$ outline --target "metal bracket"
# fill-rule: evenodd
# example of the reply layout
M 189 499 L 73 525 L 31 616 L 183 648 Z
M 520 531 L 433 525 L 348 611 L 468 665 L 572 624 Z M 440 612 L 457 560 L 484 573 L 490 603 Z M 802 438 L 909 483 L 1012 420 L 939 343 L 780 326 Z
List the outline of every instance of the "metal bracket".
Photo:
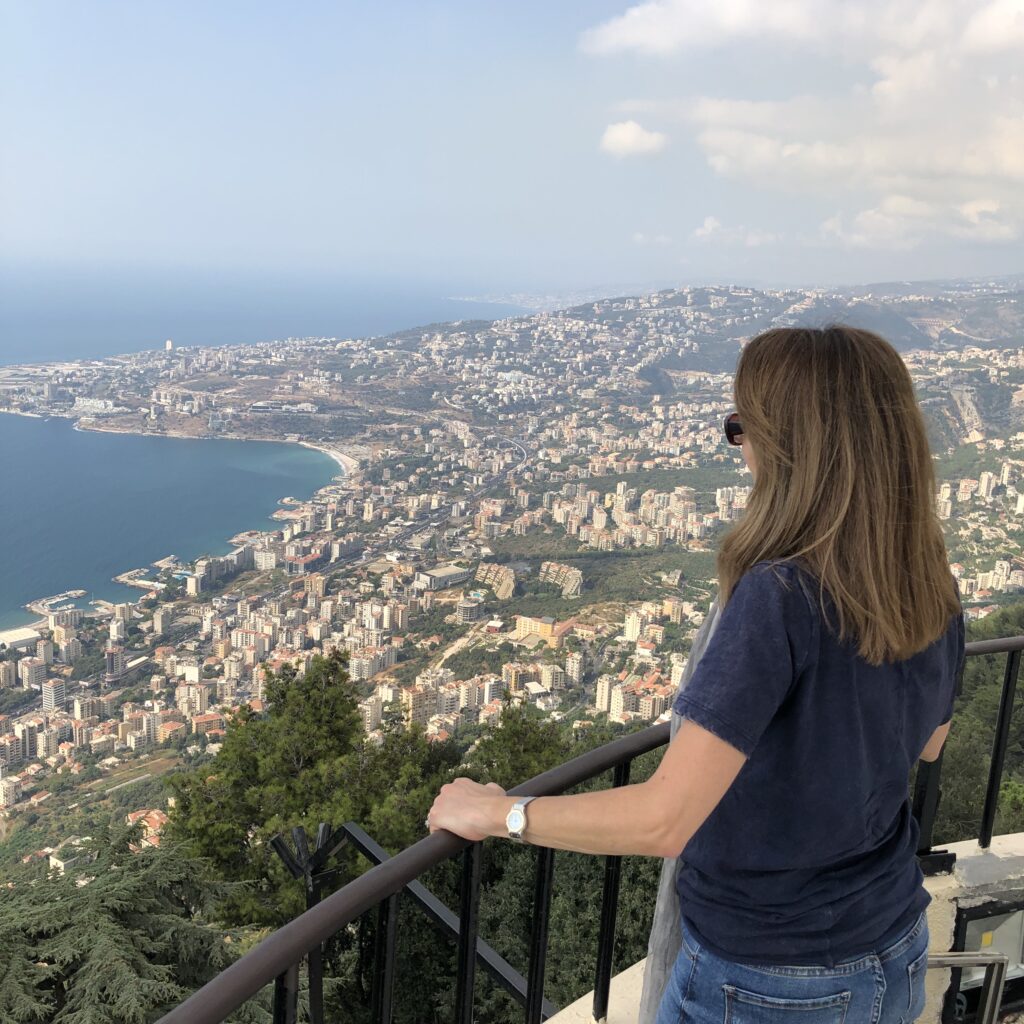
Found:
M 956 860 L 956 854 L 945 850 L 933 850 L 918 856 L 918 862 L 924 875 L 928 877 L 940 874 L 952 873 Z

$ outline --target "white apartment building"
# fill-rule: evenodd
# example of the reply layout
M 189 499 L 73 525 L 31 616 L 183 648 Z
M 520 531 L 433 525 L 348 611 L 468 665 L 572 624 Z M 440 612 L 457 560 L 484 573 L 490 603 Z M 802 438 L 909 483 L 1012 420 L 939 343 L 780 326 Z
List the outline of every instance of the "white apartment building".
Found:
M 45 681 L 47 673 L 47 667 L 43 659 L 36 657 L 24 657 L 18 663 L 18 674 L 23 688 L 27 689 L 39 686 Z
M 596 711 L 608 713 L 611 709 L 612 690 L 617 684 L 616 676 L 605 674 L 599 677 L 596 686 L 595 707 Z
M 566 656 L 565 667 L 565 673 L 568 680 L 576 686 L 582 681 L 583 669 L 583 656 L 578 652 L 572 652 Z
M 359 709 L 362 716 L 364 728 L 367 733 L 373 732 L 380 726 L 382 719 L 382 712 L 384 703 L 379 695 L 374 695 L 360 702 Z
M 624 629 L 624 634 L 627 641 L 634 642 L 641 637 L 648 621 L 647 616 L 643 613 L 636 610 L 628 612 L 625 618 Z
M 44 681 L 42 685 L 42 697 L 43 709 L 45 713 L 51 715 L 59 711 L 63 711 L 66 703 L 66 685 L 63 679 L 54 678 Z
M 254 566 L 257 570 L 264 571 L 274 570 L 277 566 L 277 555 L 272 549 L 259 548 L 254 551 Z
M 541 666 L 540 681 L 543 688 L 549 691 L 564 689 L 566 682 L 566 673 L 560 666 L 552 664 L 546 664 Z
M 621 716 L 625 712 L 637 712 L 639 708 L 639 696 L 633 687 L 620 684 L 613 687 L 611 691 L 610 709 L 609 714 L 614 718 Z
M 12 806 L 19 801 L 21 797 L 22 785 L 21 780 L 16 777 L 8 777 L 4 778 L 0 778 L 0 807 L 8 807 Z

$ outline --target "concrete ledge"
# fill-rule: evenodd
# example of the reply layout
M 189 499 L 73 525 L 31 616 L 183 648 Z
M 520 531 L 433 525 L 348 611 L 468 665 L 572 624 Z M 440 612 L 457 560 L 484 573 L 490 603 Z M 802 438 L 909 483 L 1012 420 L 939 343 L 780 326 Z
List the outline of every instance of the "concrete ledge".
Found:
M 636 1024 L 641 995 L 645 960 L 641 960 L 614 977 L 611 981 L 607 1024 Z M 590 992 L 565 1008 L 549 1019 L 548 1024 L 592 1024 L 593 992 Z

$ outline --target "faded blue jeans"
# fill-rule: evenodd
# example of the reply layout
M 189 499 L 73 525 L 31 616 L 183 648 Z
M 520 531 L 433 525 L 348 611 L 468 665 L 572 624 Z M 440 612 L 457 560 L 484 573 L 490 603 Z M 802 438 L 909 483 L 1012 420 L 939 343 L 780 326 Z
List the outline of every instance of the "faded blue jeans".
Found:
M 925 1002 L 925 981 L 929 935 L 924 914 L 904 936 L 884 950 L 830 967 L 802 966 L 751 966 L 721 959 L 700 945 L 683 920 L 682 947 L 659 1008 L 656 1024 L 909 1024 L 922 1014 Z

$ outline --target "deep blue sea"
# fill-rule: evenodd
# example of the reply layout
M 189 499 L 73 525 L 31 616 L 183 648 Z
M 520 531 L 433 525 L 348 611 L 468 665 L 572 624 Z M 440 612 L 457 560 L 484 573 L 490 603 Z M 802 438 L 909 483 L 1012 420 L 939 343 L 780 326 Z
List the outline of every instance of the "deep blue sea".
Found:
M 271 529 L 277 524 L 269 518 L 283 496 L 307 497 L 342 471 L 335 461 L 322 453 L 291 444 L 210 439 L 196 440 L 119 435 L 76 430 L 64 419 L 41 420 L 0 414 L 0 628 L 9 628 L 38 618 L 21 607 L 28 601 L 74 589 L 90 590 L 90 597 L 117 600 L 137 599 L 141 591 L 111 582 L 114 575 L 173 554 L 191 560 L 205 553 L 222 554 L 230 550 L 226 539 L 245 529 Z

